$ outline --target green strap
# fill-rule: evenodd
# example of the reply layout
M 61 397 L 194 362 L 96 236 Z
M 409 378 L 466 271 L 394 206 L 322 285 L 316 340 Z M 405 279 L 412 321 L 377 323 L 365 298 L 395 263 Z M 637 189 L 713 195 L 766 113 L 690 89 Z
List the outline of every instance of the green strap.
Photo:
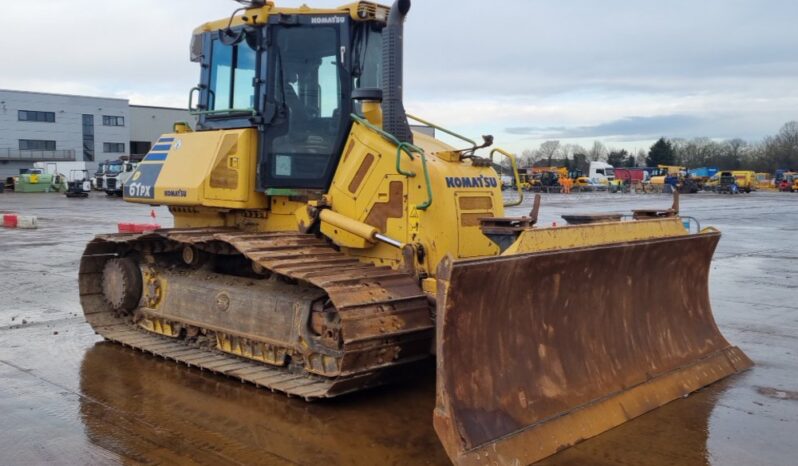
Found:
M 426 158 L 424 151 L 420 148 L 411 144 L 403 142 L 397 146 L 397 169 L 400 173 L 404 174 L 399 168 L 399 161 L 401 157 L 401 152 L 405 151 L 412 160 L 413 158 L 412 153 L 418 153 L 421 159 L 427 194 L 427 200 L 420 204 L 416 205 L 417 210 L 427 210 L 432 203 L 433 197 L 429 173 Z M 410 172 L 410 176 L 415 176 L 415 173 Z
M 397 145 L 396 168 L 397 172 L 407 177 L 414 177 L 417 175 L 411 171 L 406 171 L 401 168 L 401 156 L 403 152 L 407 154 L 410 160 L 415 160 L 412 154 L 414 146 L 408 143 L 402 142 Z

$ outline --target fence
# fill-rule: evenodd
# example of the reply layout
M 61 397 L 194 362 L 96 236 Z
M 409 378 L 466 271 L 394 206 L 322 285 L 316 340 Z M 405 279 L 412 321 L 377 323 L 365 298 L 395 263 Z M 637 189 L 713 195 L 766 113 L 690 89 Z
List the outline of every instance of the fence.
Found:
M 21 150 L 8 148 L 4 149 L 0 148 L 0 161 L 75 161 L 75 150 L 56 150 L 52 151 L 28 150 Z

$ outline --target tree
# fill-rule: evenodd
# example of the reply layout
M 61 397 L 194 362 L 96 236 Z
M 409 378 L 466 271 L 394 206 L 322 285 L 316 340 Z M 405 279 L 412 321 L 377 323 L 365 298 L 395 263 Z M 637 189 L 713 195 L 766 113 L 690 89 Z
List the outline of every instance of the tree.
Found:
M 635 165 L 633 166 L 638 166 L 642 167 L 647 166 L 647 154 L 644 149 L 639 149 L 636 156 L 635 157 Z
M 591 161 L 598 161 L 603 159 L 606 157 L 607 153 L 606 147 L 599 141 L 594 141 L 593 145 L 588 154 Z
M 655 144 L 651 146 L 646 161 L 647 166 L 655 167 L 659 165 L 673 165 L 675 162 L 674 150 L 671 142 L 662 136 Z
M 538 155 L 541 160 L 547 160 L 548 167 L 552 165 L 552 159 L 559 154 L 560 142 L 557 140 L 553 140 L 542 143 L 538 151 Z
M 521 156 L 518 161 L 519 168 L 526 168 L 532 166 L 535 155 L 535 151 L 528 149 L 524 149 L 521 154 Z
M 608 153 L 606 147 L 599 141 L 594 141 L 590 151 L 576 144 L 563 144 L 555 140 L 545 142 L 536 150 L 523 150 L 518 166 L 525 167 L 533 166 L 535 161 L 540 165 L 552 166 L 561 164 L 572 170 L 581 170 L 587 174 L 590 161 L 606 160 L 613 166 L 635 167 L 665 165 L 682 165 L 689 168 L 704 167 L 716 167 L 727 170 L 742 169 L 773 173 L 777 169 L 798 169 L 798 121 L 789 121 L 783 125 L 775 135 L 766 137 L 757 142 L 746 141 L 738 138 L 721 141 L 711 139 L 707 137 L 696 137 L 692 139 L 671 138 L 661 137 L 647 152 L 643 149 L 638 149 L 635 155 L 625 150 L 612 150 Z
M 683 165 L 689 168 L 694 168 L 706 166 L 718 166 L 725 167 L 726 163 L 721 162 L 724 156 L 726 150 L 725 146 L 706 137 L 700 137 L 689 140 L 679 139 L 674 139 L 670 141 L 674 152 L 674 164 L 678 164 Z M 729 166 L 730 169 L 737 168 L 733 166 Z
M 572 144 L 561 144 L 559 151 L 563 161 L 563 165 L 569 172 L 572 168 L 571 157 L 573 156 L 575 147 L 579 147 Z
M 619 167 L 623 166 L 627 159 L 629 155 L 625 148 L 620 150 L 611 150 L 608 154 L 607 159 L 607 163 L 615 167 Z
M 589 161 L 585 151 L 574 152 L 572 169 L 581 171 L 583 174 L 587 174 L 589 171 Z
M 765 139 L 764 144 L 764 152 L 763 156 L 771 170 L 782 168 L 789 169 L 798 168 L 798 121 L 791 121 L 784 124 L 777 135 Z

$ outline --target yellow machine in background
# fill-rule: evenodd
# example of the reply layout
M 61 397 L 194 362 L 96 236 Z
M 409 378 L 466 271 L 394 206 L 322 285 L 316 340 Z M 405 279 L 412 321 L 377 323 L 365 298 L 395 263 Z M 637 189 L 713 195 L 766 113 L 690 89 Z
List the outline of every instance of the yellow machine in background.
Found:
M 159 139 L 126 184 L 124 196 L 128 202 L 169 206 L 176 227 L 145 234 L 101 234 L 88 245 L 80 264 L 80 293 L 86 319 L 101 336 L 173 360 L 309 400 L 341 395 L 412 375 L 419 364 L 436 357 L 438 381 L 434 425 L 451 459 L 458 464 L 522 464 L 533 462 L 751 365 L 749 359 L 720 335 L 710 311 L 707 288 L 709 265 L 720 234 L 712 228 L 689 232 L 677 214 L 678 209 L 636 211 L 635 220 L 619 221 L 619 216 L 580 216 L 563 228 L 535 228 L 536 216 L 506 217 L 498 175 L 489 156 L 509 156 L 521 202 L 521 182 L 513 155 L 498 148 L 485 155 L 491 136 L 479 144 L 463 137 L 453 145 L 410 131 L 402 100 L 402 25 L 411 2 L 397 0 L 391 8 L 362 1 L 333 9 L 279 8 L 269 1 L 250 1 L 242 14 L 200 26 L 192 39 L 191 58 L 201 65 L 200 84 L 191 91 L 191 110 L 200 118 L 195 132 L 183 124 Z
M 787 171 L 783 173 L 781 180 L 776 187 L 779 191 L 788 192 L 798 192 L 798 172 Z
M 755 183 L 754 185 L 756 190 L 761 190 L 772 191 L 776 190 L 773 174 L 762 172 L 757 172 L 755 175 Z
M 731 172 L 735 178 L 739 190 L 744 192 L 749 193 L 756 189 L 756 174 L 754 171 L 744 170 L 736 170 Z
M 665 184 L 668 177 L 677 177 L 684 174 L 687 170 L 686 167 L 678 166 L 658 165 L 657 169 L 651 176 L 649 181 L 650 185 L 661 186 Z
M 534 179 L 532 175 L 528 174 L 525 172 L 520 172 L 519 175 L 519 181 L 518 186 L 521 190 L 526 191 L 531 191 L 533 186 Z

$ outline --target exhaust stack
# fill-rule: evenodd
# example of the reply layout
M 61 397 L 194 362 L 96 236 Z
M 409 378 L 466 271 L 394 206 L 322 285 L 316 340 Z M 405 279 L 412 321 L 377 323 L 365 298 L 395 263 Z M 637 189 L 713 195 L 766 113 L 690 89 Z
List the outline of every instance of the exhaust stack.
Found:
M 383 129 L 397 137 L 400 141 L 412 143 L 413 139 L 403 104 L 403 23 L 411 5 L 411 0 L 396 0 L 391 7 L 383 37 L 383 72 L 382 76 L 383 98 L 382 106 L 383 112 Z

